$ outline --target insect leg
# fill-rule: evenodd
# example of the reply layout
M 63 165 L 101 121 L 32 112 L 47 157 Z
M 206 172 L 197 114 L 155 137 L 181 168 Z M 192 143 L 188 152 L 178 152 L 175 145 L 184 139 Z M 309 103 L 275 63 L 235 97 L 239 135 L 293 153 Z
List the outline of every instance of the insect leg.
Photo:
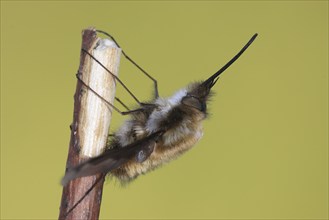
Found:
M 122 53 L 126 59 L 132 63 L 135 66 L 145 75 L 151 80 L 153 81 L 155 93 L 155 98 L 158 98 L 159 96 L 157 81 L 155 78 L 154 78 L 149 74 L 141 67 L 126 54 L 124 50 L 122 50 Z M 118 47 L 122 49 L 114 38 L 114 37 L 107 33 L 101 30 L 96 30 L 96 31 L 105 35 L 111 38 Z
M 64 219 L 79 205 L 83 200 L 94 188 L 101 180 L 105 179 L 106 174 L 103 174 L 97 179 L 96 180 L 86 192 L 70 209 L 65 213 L 64 218 Z
M 89 56 L 103 68 L 117 81 L 118 81 L 131 96 L 139 105 L 143 105 L 142 104 L 137 98 L 127 87 L 122 81 L 107 68 L 98 60 L 91 54 L 88 51 L 84 49 L 82 49 L 82 51 L 89 55 Z
M 133 110 L 129 110 L 123 103 L 121 100 L 119 102 L 124 105 L 127 109 L 129 111 L 121 111 L 116 107 L 108 101 L 105 99 L 100 95 L 93 89 L 82 80 L 79 75 L 80 75 L 79 71 L 76 75 L 77 79 L 87 88 L 92 92 L 99 98 L 103 101 L 110 107 L 111 107 L 120 114 L 123 115 L 127 115 L 136 112 L 145 110 L 142 108 L 138 108 Z M 119 100 L 118 98 L 115 99 Z M 142 102 L 141 105 L 143 105 Z
M 119 98 L 115 97 L 116 101 L 118 101 L 128 112 L 130 110 Z

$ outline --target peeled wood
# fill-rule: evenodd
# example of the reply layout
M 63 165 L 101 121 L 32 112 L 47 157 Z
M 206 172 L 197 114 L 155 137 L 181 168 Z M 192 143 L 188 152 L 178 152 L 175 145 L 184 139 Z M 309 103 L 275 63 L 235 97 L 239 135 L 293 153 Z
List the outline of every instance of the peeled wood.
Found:
M 71 136 L 68 157 L 66 167 L 70 167 L 75 166 L 88 159 L 100 155 L 104 150 L 106 145 L 110 124 L 112 109 L 102 100 L 80 82 L 78 80 L 74 100 L 74 109 L 73 122 L 71 126 Z M 68 183 L 63 189 L 59 219 L 98 219 L 99 215 L 102 193 L 103 183 L 103 178 L 72 212 L 67 215 L 68 211 L 84 196 L 86 192 L 100 176 L 100 174 L 93 176 L 78 178 Z M 89 55 L 82 51 L 80 57 L 80 64 L 78 74 L 81 79 L 92 89 L 112 104 L 115 96 L 115 80 L 108 72 L 92 59 Z M 115 43 L 107 39 L 100 39 L 97 34 L 94 28 L 88 28 L 83 31 L 82 36 L 82 47 L 90 53 L 114 74 L 117 75 L 120 61 L 121 49 L 116 46 Z

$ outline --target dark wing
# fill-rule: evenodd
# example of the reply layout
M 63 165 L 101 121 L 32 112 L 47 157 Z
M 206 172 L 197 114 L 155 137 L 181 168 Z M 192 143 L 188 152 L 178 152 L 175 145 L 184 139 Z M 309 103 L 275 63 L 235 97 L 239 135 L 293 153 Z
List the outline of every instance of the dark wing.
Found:
M 75 167 L 68 169 L 66 173 L 61 182 L 64 187 L 69 181 L 70 181 L 76 178 L 85 176 L 89 176 L 94 175 L 98 173 L 107 173 L 119 167 L 135 157 L 135 160 L 140 163 L 146 160 L 152 153 L 154 149 L 157 140 L 163 133 L 162 131 L 158 131 L 144 138 L 124 147 L 120 148 L 111 149 L 106 151 L 99 156 L 86 161 Z

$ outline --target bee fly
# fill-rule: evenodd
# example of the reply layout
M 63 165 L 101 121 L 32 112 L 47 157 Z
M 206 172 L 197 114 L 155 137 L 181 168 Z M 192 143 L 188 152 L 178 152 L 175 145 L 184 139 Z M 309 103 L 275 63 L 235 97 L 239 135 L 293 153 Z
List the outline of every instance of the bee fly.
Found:
M 221 73 L 225 71 L 231 64 L 235 62 L 257 37 L 255 33 L 245 46 L 226 64 L 214 74 L 204 81 L 193 83 L 175 93 L 174 95 L 168 98 L 162 98 L 158 96 L 157 84 L 156 80 L 149 75 L 123 52 L 124 56 L 152 80 L 154 81 L 155 91 L 155 99 L 147 103 L 140 103 L 137 109 L 120 112 L 123 115 L 129 114 L 130 119 L 126 120 L 120 128 L 110 137 L 110 141 L 104 153 L 97 157 L 91 159 L 75 167 L 68 169 L 62 181 L 63 185 L 76 178 L 85 176 L 94 175 L 98 173 L 109 174 L 124 183 L 126 183 L 178 157 L 190 149 L 195 143 L 199 141 L 203 134 L 202 127 L 202 122 L 207 116 L 207 103 L 211 94 L 211 89 L 216 83 Z M 110 37 L 119 46 L 112 36 L 102 31 L 98 31 Z M 107 103 L 117 111 L 119 110 L 109 103 Z M 85 52 L 95 60 L 93 56 L 86 51 Z M 88 85 L 84 84 L 87 87 L 92 90 Z

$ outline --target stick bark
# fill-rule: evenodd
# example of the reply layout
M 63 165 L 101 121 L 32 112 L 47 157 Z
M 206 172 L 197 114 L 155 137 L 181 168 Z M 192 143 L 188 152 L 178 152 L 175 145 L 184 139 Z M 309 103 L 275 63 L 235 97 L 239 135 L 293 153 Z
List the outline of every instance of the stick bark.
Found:
M 66 167 L 73 167 L 88 159 L 99 155 L 105 150 L 110 124 L 112 109 L 102 100 L 86 87 L 78 80 L 74 97 L 74 105 L 73 122 L 71 125 L 71 135 L 67 160 Z M 104 179 L 100 174 L 94 176 L 84 177 L 75 179 L 69 182 L 63 189 L 60 210 L 59 219 L 69 219 L 80 220 L 98 219 L 99 217 Z M 102 97 L 112 103 L 115 96 L 115 79 L 102 67 L 97 63 L 85 52 L 81 51 L 78 75 L 79 78 Z M 119 67 L 121 51 L 114 42 L 107 39 L 100 39 L 97 34 L 94 28 L 89 28 L 82 31 L 82 49 L 86 50 L 90 53 L 114 74 L 117 75 Z M 95 186 L 91 192 L 68 214 L 68 212 L 86 193 L 98 178 L 102 178 Z

